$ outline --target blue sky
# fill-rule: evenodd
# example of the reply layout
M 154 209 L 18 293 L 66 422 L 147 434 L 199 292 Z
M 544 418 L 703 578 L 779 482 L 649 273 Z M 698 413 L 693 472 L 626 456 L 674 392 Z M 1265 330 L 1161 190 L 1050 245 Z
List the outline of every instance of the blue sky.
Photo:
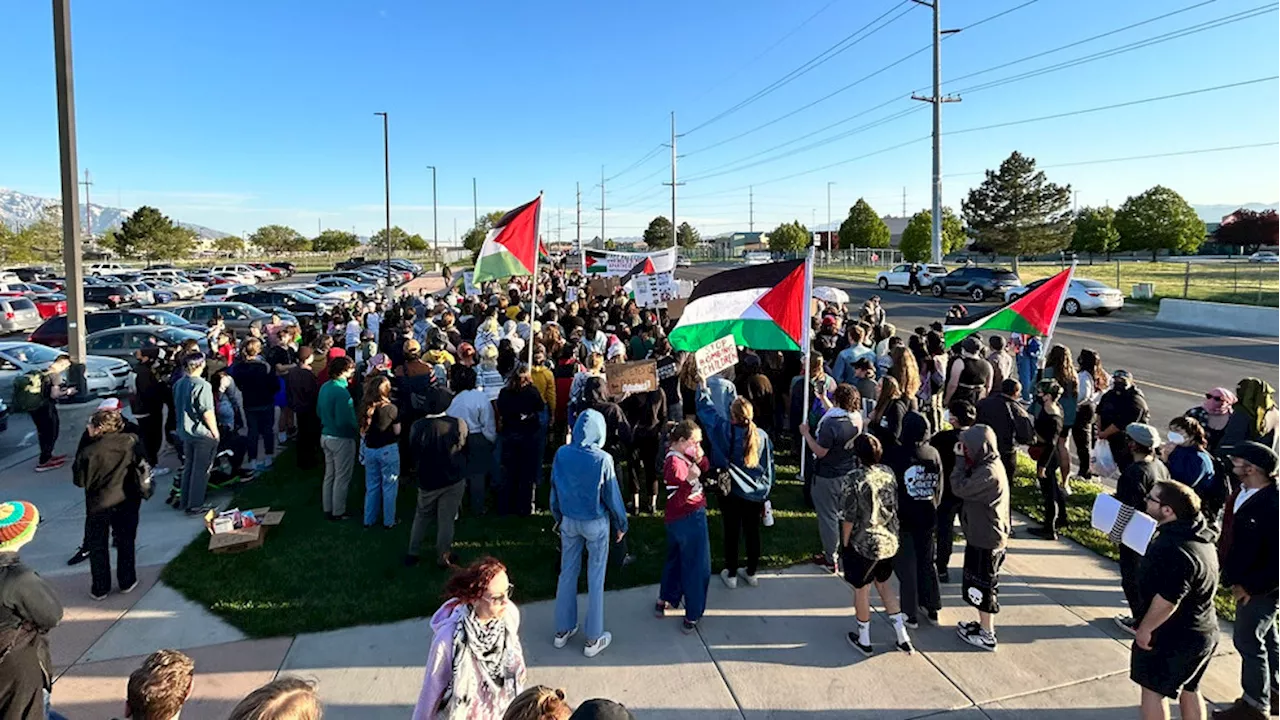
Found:
M 431 165 L 438 165 L 441 241 L 472 223 L 472 177 L 477 178 L 480 209 L 508 209 L 545 190 L 551 236 L 574 237 L 574 182 L 582 182 L 584 238 L 599 234 L 601 165 L 606 176 L 608 236 L 637 235 L 655 214 L 670 214 L 668 134 L 676 111 L 682 187 L 677 215 L 708 234 L 746 228 L 752 191 L 756 230 L 790 219 L 825 224 L 829 181 L 835 220 L 861 195 L 883 213 L 913 212 L 930 203 L 929 108 L 907 98 L 931 83 L 930 52 L 923 51 L 831 98 L 718 147 L 708 147 L 783 116 L 927 46 L 931 12 L 890 0 L 648 0 L 644 2 L 341 2 L 332 0 L 198 3 L 77 0 L 73 15 L 80 164 L 94 174 L 94 204 L 156 206 L 175 218 L 237 233 L 279 222 L 313 235 L 318 224 L 367 234 L 382 224 L 382 132 L 375 110 L 391 113 L 392 222 L 431 238 Z M 963 130 L 1275 76 L 1278 64 L 1277 13 L 1269 13 L 989 90 L 973 87 L 1263 7 L 1259 0 L 1034 0 L 945 2 L 942 26 L 969 28 L 943 43 L 944 82 L 1184 8 L 1189 10 L 1087 43 L 944 85 L 944 91 L 963 90 L 963 101 L 944 107 L 943 131 Z M 943 137 L 944 202 L 957 208 L 965 192 L 1015 149 L 1046 165 L 1276 142 L 1280 124 L 1278 82 L 1270 79 L 1240 87 L 1063 118 Z M 0 114 L 0 187 L 56 197 L 59 184 L 50 9 L 47 1 L 0 4 L 5 111 Z M 1079 204 L 1114 204 L 1157 183 L 1170 186 L 1193 203 L 1274 202 L 1280 194 L 1277 148 L 1273 146 L 1134 161 L 1046 168 L 1051 179 L 1077 189 Z M 713 122 L 705 122 L 778 80 L 887 11 L 887 26 L 765 96 Z M 807 144 L 917 107 L 916 111 L 808 150 Z M 866 114 L 777 151 L 761 152 L 860 113 Z M 716 176 L 699 177 L 761 158 L 772 161 Z

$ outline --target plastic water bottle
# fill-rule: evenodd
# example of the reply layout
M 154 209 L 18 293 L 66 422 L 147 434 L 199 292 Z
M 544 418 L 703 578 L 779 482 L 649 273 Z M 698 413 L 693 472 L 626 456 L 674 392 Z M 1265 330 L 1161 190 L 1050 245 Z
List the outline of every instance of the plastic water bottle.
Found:
M 774 524 L 774 517 L 772 509 L 771 501 L 766 500 L 764 504 L 763 521 L 764 527 L 772 527 Z

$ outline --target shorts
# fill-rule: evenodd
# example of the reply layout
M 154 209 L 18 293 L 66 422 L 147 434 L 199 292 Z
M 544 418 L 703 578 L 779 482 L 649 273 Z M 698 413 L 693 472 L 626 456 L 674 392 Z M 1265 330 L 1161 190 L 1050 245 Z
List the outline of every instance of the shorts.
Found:
M 1181 642 L 1161 639 L 1157 633 L 1152 650 L 1143 650 L 1134 643 L 1131 650 L 1130 673 L 1131 680 L 1142 687 L 1156 692 L 1169 699 L 1177 699 L 1181 691 L 1196 692 L 1217 646 L 1217 639 L 1202 638 L 1200 642 L 1185 639 Z
M 862 588 L 874 582 L 887 582 L 893 573 L 894 565 L 894 558 L 890 557 L 878 561 L 867 559 L 849 547 L 842 547 L 840 552 L 841 562 L 846 582 L 856 588 Z
M 999 612 L 998 589 L 998 574 L 1005 558 L 1005 551 L 980 548 L 966 544 L 964 558 L 962 588 L 962 596 L 967 603 L 981 611 L 994 614 Z

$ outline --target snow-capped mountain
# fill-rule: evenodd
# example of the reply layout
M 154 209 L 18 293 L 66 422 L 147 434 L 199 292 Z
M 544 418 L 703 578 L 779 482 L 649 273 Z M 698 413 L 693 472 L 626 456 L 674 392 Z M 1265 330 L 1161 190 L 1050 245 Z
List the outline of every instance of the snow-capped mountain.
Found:
M 22 228 L 39 220 L 46 207 L 59 205 L 60 201 L 56 199 L 39 197 L 0 187 L 0 222 L 12 228 Z M 99 235 L 112 228 L 119 226 L 133 211 L 93 204 L 90 206 L 92 234 Z M 180 225 L 195 231 L 200 238 L 215 239 L 227 236 L 227 233 L 194 224 L 176 221 Z M 83 217 L 84 210 L 83 205 L 80 210 Z

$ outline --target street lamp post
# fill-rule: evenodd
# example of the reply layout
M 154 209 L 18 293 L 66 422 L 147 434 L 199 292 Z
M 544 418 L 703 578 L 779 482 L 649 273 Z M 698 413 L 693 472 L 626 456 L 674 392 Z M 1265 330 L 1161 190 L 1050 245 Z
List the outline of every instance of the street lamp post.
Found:
M 833 250 L 833 235 L 831 225 L 832 220 L 831 215 L 831 187 L 836 183 L 833 181 L 827 181 L 827 219 L 828 231 L 828 261 L 830 261 L 830 257 Z
M 389 118 L 387 112 L 375 112 L 374 114 L 382 117 L 384 133 L 384 176 L 386 232 L 385 243 L 387 264 L 386 269 L 387 278 L 386 285 L 386 294 L 389 301 L 393 295 L 391 256 L 391 230 L 390 207 L 389 172 Z
M 437 185 L 436 180 L 437 174 L 437 170 L 436 166 L 426 166 L 432 171 L 433 205 L 433 235 L 434 251 L 437 258 L 437 262 L 444 264 L 440 255 L 438 239 L 438 216 L 437 193 Z
M 70 0 L 53 0 L 53 24 L 58 127 L 61 179 L 62 217 L 62 240 L 65 271 L 65 292 L 67 303 L 67 349 L 72 362 L 68 378 L 82 396 L 87 392 L 85 373 L 86 346 L 85 342 L 82 251 L 82 233 L 79 226 L 77 153 L 71 35 Z

